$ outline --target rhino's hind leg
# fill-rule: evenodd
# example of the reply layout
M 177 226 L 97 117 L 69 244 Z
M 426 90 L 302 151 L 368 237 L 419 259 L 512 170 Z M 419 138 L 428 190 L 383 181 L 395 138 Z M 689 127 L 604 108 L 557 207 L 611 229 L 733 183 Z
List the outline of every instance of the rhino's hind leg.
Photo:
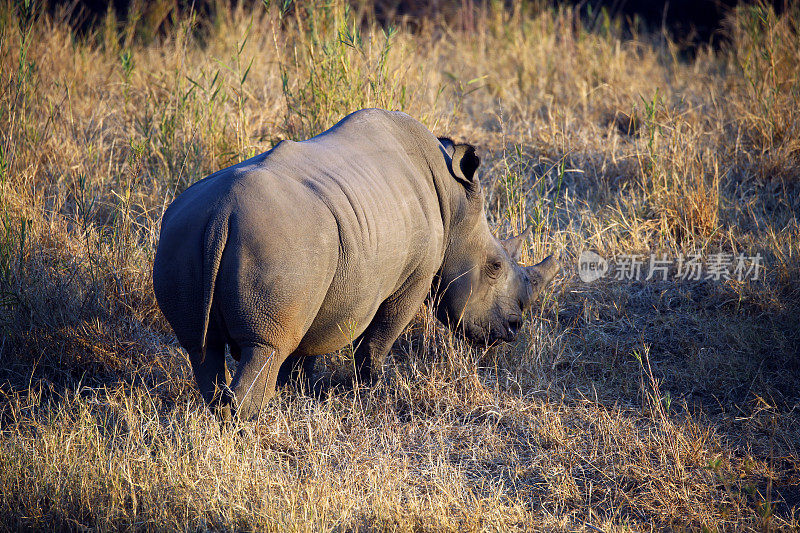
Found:
M 194 351 L 190 353 L 190 360 L 198 387 L 202 396 L 212 411 L 224 421 L 229 421 L 231 416 L 230 405 L 230 387 L 231 377 L 228 371 L 225 359 L 225 343 L 215 340 L 209 340 L 206 347 L 205 358 L 200 351 Z
M 241 347 L 241 356 L 231 387 L 234 397 L 234 415 L 241 420 L 249 420 L 257 417 L 261 410 L 274 395 L 278 376 L 281 365 L 286 357 L 280 350 L 266 345 L 254 345 Z

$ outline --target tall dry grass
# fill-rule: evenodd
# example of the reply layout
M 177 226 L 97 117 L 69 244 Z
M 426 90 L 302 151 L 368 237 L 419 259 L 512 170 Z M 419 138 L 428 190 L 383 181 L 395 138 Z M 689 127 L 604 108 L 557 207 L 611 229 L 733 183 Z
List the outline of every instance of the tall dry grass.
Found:
M 23 1 L 0 8 L 0 522 L 2 529 L 325 530 L 378 529 L 719 530 L 796 529 L 800 523 L 800 397 L 799 186 L 800 14 L 795 5 L 779 16 L 766 6 L 741 7 L 730 14 L 722 49 L 701 49 L 689 61 L 668 38 L 642 34 L 618 20 L 600 17 L 590 30 L 572 10 L 494 5 L 460 13 L 457 26 L 434 20 L 381 29 L 365 5 L 353 9 L 340 2 L 221 10 L 212 22 L 189 12 L 143 12 L 121 25 L 113 12 L 87 36 L 75 36 L 66 22 Z M 481 148 L 488 217 L 500 236 L 534 225 L 527 262 L 557 250 L 567 267 L 536 309 L 517 344 L 489 349 L 468 346 L 442 329 L 426 308 L 396 344 L 389 362 L 391 380 L 372 390 L 349 387 L 348 349 L 327 358 L 320 375 L 332 388 L 326 401 L 284 390 L 258 422 L 222 431 L 201 403 L 186 360 L 152 298 L 150 271 L 160 215 L 175 195 L 210 172 L 264 150 L 282 138 L 305 138 L 329 127 L 348 112 L 367 106 L 403 109 L 437 133 L 472 142 Z M 765 267 L 760 280 L 579 281 L 575 265 L 584 248 L 612 257 L 622 254 L 761 254 Z M 151 27 L 168 17 L 174 23 L 162 33 Z

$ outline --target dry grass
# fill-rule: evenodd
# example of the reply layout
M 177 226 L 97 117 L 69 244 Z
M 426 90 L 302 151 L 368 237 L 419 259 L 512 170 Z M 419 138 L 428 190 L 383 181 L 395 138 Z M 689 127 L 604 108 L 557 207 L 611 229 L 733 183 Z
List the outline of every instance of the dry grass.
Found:
M 642 35 L 623 40 L 620 21 L 607 20 L 589 31 L 571 10 L 493 9 L 459 15 L 457 27 L 427 22 L 382 32 L 365 9 L 354 13 L 337 3 L 305 8 L 223 12 L 212 24 L 184 13 L 159 37 L 146 23 L 166 19 L 157 9 L 123 26 L 112 15 L 91 35 L 77 38 L 63 21 L 3 3 L 0 20 L 0 529 L 192 530 L 523 529 L 606 531 L 669 529 L 751 530 L 800 528 L 800 101 L 800 15 L 796 6 L 780 17 L 765 7 L 741 8 L 728 19 L 729 45 L 686 60 L 669 40 Z M 480 145 L 490 221 L 502 237 L 530 223 L 535 229 L 529 260 L 557 250 L 567 266 L 515 345 L 485 350 L 467 347 L 437 325 L 426 309 L 393 348 L 389 382 L 371 390 L 347 387 L 348 351 L 330 356 L 321 376 L 337 385 L 324 402 L 284 390 L 257 423 L 222 432 L 200 401 L 188 366 L 152 296 L 150 269 L 161 214 L 176 193 L 212 171 L 267 148 L 278 138 L 304 138 L 330 126 L 348 112 L 367 105 L 403 109 L 440 133 Z M 579 281 L 575 264 L 584 248 L 604 254 L 762 254 L 766 270 L 760 281 Z

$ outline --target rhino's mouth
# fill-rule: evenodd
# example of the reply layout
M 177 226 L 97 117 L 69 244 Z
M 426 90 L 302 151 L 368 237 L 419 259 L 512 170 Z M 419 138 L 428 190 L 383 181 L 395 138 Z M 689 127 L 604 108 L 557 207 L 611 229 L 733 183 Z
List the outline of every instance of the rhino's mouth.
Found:
M 506 326 L 506 332 L 509 338 L 503 339 L 509 342 L 513 341 L 517 337 L 522 325 L 521 319 L 511 319 Z
M 475 344 L 483 344 L 490 345 L 499 342 L 513 342 L 517 337 L 522 326 L 521 317 L 513 317 L 507 320 L 494 322 L 487 324 L 469 324 L 460 329 L 466 339 Z

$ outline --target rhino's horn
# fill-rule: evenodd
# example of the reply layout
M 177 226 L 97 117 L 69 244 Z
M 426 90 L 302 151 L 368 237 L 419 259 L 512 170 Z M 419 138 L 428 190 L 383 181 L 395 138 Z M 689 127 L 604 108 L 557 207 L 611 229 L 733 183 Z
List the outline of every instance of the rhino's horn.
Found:
M 525 243 L 531 233 L 532 226 L 528 226 L 523 232 L 516 236 L 506 239 L 501 242 L 507 252 L 515 261 L 519 261 L 523 244 Z
M 560 269 L 560 265 L 554 255 L 550 255 L 536 265 L 526 267 L 527 271 L 531 274 L 532 279 L 537 279 L 541 280 L 541 285 L 543 286 L 548 284 L 553 279 Z

